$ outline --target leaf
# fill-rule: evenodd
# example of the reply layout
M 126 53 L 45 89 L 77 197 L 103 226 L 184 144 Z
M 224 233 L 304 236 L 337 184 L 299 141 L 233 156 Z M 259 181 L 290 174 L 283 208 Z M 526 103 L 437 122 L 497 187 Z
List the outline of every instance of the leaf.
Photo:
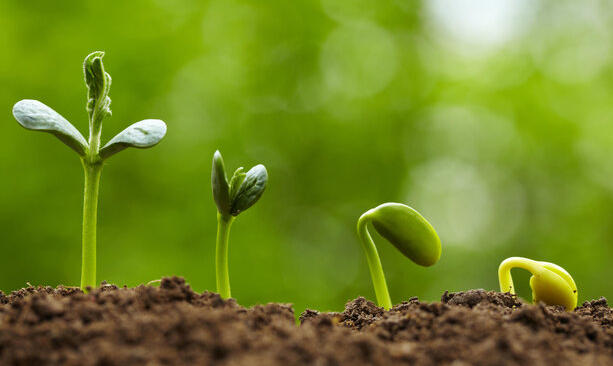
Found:
M 128 147 L 141 148 L 148 148 L 153 146 L 160 142 L 165 135 L 167 130 L 166 125 L 163 121 L 155 119 L 148 119 L 134 123 L 111 139 L 100 151 L 100 158 L 105 159 Z
M 27 129 L 52 133 L 59 139 L 82 156 L 86 155 L 88 148 L 88 143 L 78 130 L 69 122 L 63 117 L 51 108 L 36 100 L 21 100 L 14 105 L 13 110 L 13 114 L 20 125 Z
M 250 207 L 258 201 L 262 195 L 266 187 L 268 177 L 266 169 L 263 165 L 259 164 L 250 169 L 247 173 L 232 203 L 231 215 L 236 216 Z
M 246 174 L 243 167 L 239 167 L 234 173 L 231 179 L 229 184 L 230 190 L 229 196 L 231 201 L 234 201 L 240 187 L 246 176 Z
M 218 208 L 219 213 L 226 215 L 230 214 L 231 203 L 230 199 L 229 188 L 222 156 L 220 152 L 216 151 L 214 154 L 211 175 L 211 181 L 214 200 Z
M 380 235 L 386 239 L 408 258 L 414 262 L 422 266 L 430 266 L 434 264 L 439 260 L 441 253 L 441 242 L 436 232 L 429 222 L 413 208 L 399 203 L 385 203 L 373 209 L 369 215 L 373 225 Z
M 544 270 L 539 273 L 533 273 L 530 279 L 530 286 L 533 292 L 533 302 L 537 303 L 541 301 L 551 305 L 561 305 L 565 307 L 567 311 L 571 311 L 575 309 L 578 295 L 577 291 L 577 287 L 571 275 L 563 268 L 553 263 L 538 261 L 538 265 L 542 266 Z
M 84 61 L 84 72 L 85 82 L 88 89 L 88 96 L 87 109 L 90 120 L 94 124 L 89 128 L 93 128 L 97 131 L 103 118 L 111 114 L 110 104 L 112 100 L 108 97 L 112 80 L 109 74 L 105 72 L 102 60 L 104 52 L 100 51 L 96 51 L 87 56 Z

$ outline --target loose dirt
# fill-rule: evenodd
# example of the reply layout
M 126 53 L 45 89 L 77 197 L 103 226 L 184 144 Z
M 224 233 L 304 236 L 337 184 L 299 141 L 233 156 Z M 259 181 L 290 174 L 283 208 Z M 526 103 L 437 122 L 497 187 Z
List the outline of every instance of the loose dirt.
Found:
M 309 309 L 300 316 L 301 325 L 297 327 L 291 306 L 287 304 L 270 304 L 244 308 L 232 300 L 223 300 L 214 292 L 194 293 L 181 277 L 164 278 L 159 287 L 145 286 L 122 288 L 107 284 L 86 294 L 74 288 L 28 287 L 4 296 L 0 291 L 0 365 L 336 365 L 556 365 L 613 365 L 613 314 L 604 298 L 585 303 L 570 314 L 559 307 L 525 304 L 512 295 L 480 290 L 443 294 L 440 302 L 428 303 L 412 298 L 387 312 L 361 297 L 350 301 L 342 313 L 321 313 Z

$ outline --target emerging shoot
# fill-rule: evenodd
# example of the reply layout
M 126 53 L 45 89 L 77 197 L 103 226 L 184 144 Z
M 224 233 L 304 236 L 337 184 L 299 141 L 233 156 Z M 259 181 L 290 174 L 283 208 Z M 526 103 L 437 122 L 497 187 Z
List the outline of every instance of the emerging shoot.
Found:
M 578 294 L 576 284 L 568 272 L 558 265 L 551 263 L 533 260 L 521 257 L 510 257 L 501 263 L 498 270 L 500 288 L 501 292 L 509 292 L 515 295 L 515 289 L 510 272 L 512 268 L 522 268 L 532 273 L 530 280 L 534 303 L 541 301 L 549 305 L 562 305 L 567 311 L 571 311 L 576 307 Z
M 376 247 L 366 225 L 370 222 L 380 235 L 386 239 L 398 249 L 405 256 L 417 264 L 423 266 L 431 266 L 439 260 L 441 253 L 441 242 L 436 232 L 429 222 L 416 211 L 410 207 L 399 203 L 386 203 L 367 211 L 358 219 L 357 229 L 368 263 L 378 303 L 387 310 L 391 308 L 392 304 L 379 256 Z
M 111 82 L 111 76 L 105 72 L 102 60 L 104 53 L 99 51 L 92 53 L 86 57 L 83 65 L 85 82 L 87 89 L 87 103 L 86 108 L 89 119 L 89 136 L 88 140 L 67 120 L 51 108 L 36 100 L 20 100 L 13 108 L 13 114 L 20 125 L 27 129 L 48 132 L 54 135 L 78 154 L 83 165 L 85 178 L 84 191 L 82 245 L 82 258 L 81 289 L 85 290 L 89 286 L 94 287 L 96 283 L 96 233 L 99 184 L 103 164 L 106 159 L 127 147 L 146 148 L 156 145 L 164 136 L 166 132 L 166 126 L 163 121 L 155 119 L 148 119 L 133 124 L 114 137 L 105 145 L 101 146 L 102 121 L 111 114 L 109 93 Z
M 230 228 L 234 218 L 257 202 L 262 195 L 266 187 L 268 176 L 266 168 L 260 164 L 255 166 L 245 173 L 243 167 L 237 168 L 229 182 L 228 181 L 222 157 L 220 152 L 216 151 L 214 155 L 211 174 L 213 197 L 218 209 L 218 225 L 216 245 L 216 273 L 217 291 L 223 299 L 231 297 L 228 264 L 228 243 Z

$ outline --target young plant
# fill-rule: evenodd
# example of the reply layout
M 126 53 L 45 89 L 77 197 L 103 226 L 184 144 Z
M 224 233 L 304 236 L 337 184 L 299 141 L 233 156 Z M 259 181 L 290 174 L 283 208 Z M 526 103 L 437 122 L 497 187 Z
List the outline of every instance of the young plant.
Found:
M 214 200 L 218 209 L 218 224 L 216 244 L 216 272 L 217 292 L 224 298 L 231 298 L 228 264 L 228 243 L 230 228 L 236 216 L 250 207 L 260 199 L 266 187 L 268 176 L 266 168 L 260 164 L 253 167 L 245 173 L 243 167 L 237 168 L 229 182 L 228 181 L 222 157 L 220 152 L 216 151 L 213 158 L 211 179 Z
M 436 232 L 429 222 L 416 211 L 410 207 L 399 203 L 384 203 L 377 207 L 369 210 L 360 217 L 357 224 L 357 229 L 368 263 L 378 303 L 387 310 L 391 308 L 392 304 L 379 256 L 376 247 L 368 230 L 367 223 L 371 223 L 378 233 L 392 244 L 405 256 L 417 264 L 423 266 L 431 266 L 439 260 L 441 253 L 441 242 Z
M 85 177 L 83 215 L 81 288 L 85 290 L 89 286 L 94 287 L 96 283 L 96 234 L 99 182 L 104 161 L 127 147 L 146 148 L 156 145 L 166 134 L 166 125 L 162 120 L 148 119 L 133 124 L 115 136 L 102 147 L 101 143 L 102 121 L 111 114 L 109 92 L 112 78 L 105 71 L 102 61 L 104 53 L 99 51 L 92 53 L 86 57 L 83 65 L 85 82 L 88 91 L 86 108 L 89 119 L 89 137 L 87 141 L 74 126 L 54 110 L 37 100 L 20 100 L 13 108 L 13 115 L 23 128 L 51 133 L 76 152 L 81 159 Z
M 534 304 L 540 301 L 550 305 L 559 305 L 564 306 L 567 311 L 571 311 L 576 307 L 577 301 L 577 288 L 573 279 L 569 273 L 561 267 L 552 263 L 537 261 L 521 257 L 510 257 L 500 264 L 498 273 L 501 292 L 509 292 L 515 295 L 515 289 L 510 272 L 512 268 L 522 268 L 532 273 L 530 280 Z

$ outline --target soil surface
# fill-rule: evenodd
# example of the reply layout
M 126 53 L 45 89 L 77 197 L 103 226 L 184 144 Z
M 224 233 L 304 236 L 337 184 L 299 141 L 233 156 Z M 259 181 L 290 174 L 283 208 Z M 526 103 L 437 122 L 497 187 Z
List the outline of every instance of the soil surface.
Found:
M 441 302 L 425 303 L 413 298 L 386 311 L 361 297 L 349 302 L 343 313 L 321 313 L 307 309 L 300 317 L 301 325 L 297 327 L 291 306 L 283 304 L 258 305 L 248 309 L 240 306 L 233 300 L 224 301 L 216 293 L 194 293 L 182 278 L 164 278 L 159 287 L 147 286 L 128 288 L 105 285 L 86 294 L 74 288 L 28 287 L 6 296 L 0 292 L 0 365 L 7 365 L 353 365 L 556 365 L 613 365 L 613 314 L 604 298 L 589 302 L 569 313 L 558 307 L 525 304 L 508 294 L 478 290 L 443 294 Z

